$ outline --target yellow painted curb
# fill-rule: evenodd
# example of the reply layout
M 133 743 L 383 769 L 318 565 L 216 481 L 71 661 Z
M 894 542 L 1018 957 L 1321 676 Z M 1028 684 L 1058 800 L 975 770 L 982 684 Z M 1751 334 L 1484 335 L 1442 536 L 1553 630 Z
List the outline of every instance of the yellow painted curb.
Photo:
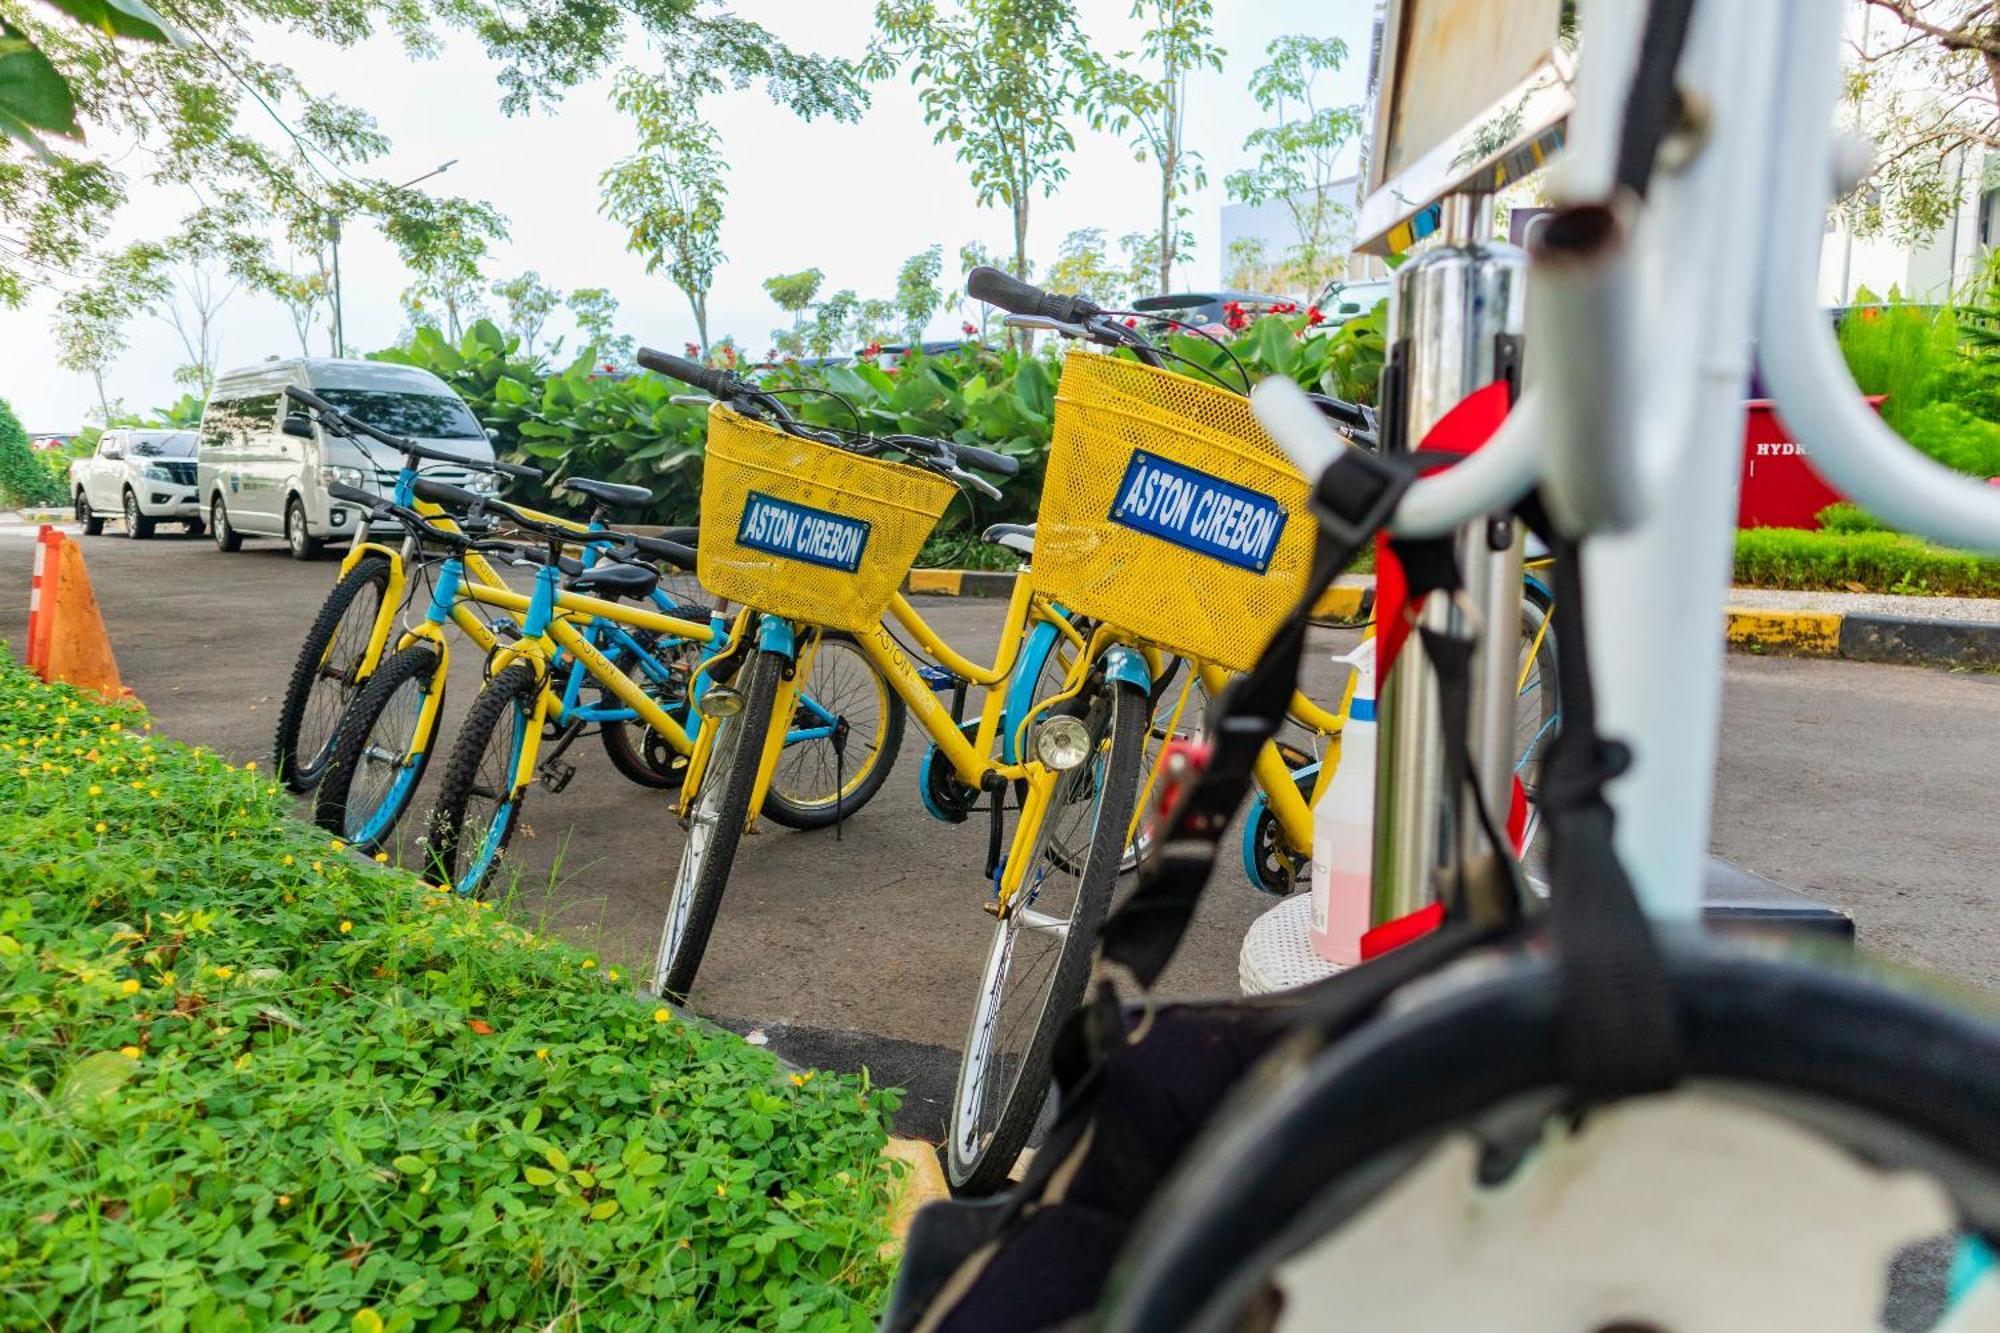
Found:
M 965 571 L 957 570 L 912 570 L 908 576 L 908 588 L 911 593 L 925 593 L 951 595 L 960 595 Z
M 1835 612 L 1767 611 L 1732 607 L 1726 610 L 1726 635 L 1730 647 L 1796 655 L 1833 657 L 1839 655 L 1842 615 Z
M 883 1151 L 884 1157 L 905 1163 L 908 1169 L 890 1206 L 890 1221 L 897 1248 L 905 1241 L 913 1216 L 925 1204 L 950 1198 L 950 1193 L 939 1162 L 935 1145 L 916 1139 L 892 1137 Z
M 1331 585 L 1314 606 L 1313 615 L 1315 619 L 1358 620 L 1363 616 L 1367 598 L 1373 591 L 1372 586 L 1358 586 L 1342 584 Z

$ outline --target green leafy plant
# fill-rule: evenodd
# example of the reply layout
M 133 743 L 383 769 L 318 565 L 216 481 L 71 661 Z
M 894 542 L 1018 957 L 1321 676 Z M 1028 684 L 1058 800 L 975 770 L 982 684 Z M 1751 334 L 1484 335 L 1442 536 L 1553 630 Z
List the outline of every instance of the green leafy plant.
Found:
M 0 398 L 0 496 L 15 505 L 26 506 L 61 504 L 68 500 L 66 476 L 60 480 L 39 460 L 30 445 L 24 429 L 8 403 Z
M 11 1327 L 379 1330 L 552 1327 L 869 1329 L 890 1277 L 885 1214 L 896 1171 L 880 1155 L 895 1097 L 853 1077 L 791 1073 L 735 1036 L 637 998 L 617 966 L 509 923 L 503 913 L 361 859 L 289 816 L 290 802 L 264 775 L 152 735 L 142 713 L 38 681 L 0 657 L 0 1042 L 8 1073 L 0 1088 L 0 1325 Z
M 1950 596 L 1992 597 L 2000 594 L 2000 560 L 1933 546 L 1913 536 L 1882 530 L 1804 530 L 1756 527 L 1736 533 L 1735 581 L 1756 587 L 1845 590 L 1857 586 L 1869 591 Z
M 1857 309 L 1850 310 L 1839 324 L 1838 339 L 1847 368 L 1864 394 L 1887 396 L 1881 408 L 1885 422 L 1907 436 L 1910 419 L 1938 397 L 1942 379 L 1961 359 L 1956 321 L 1949 310 L 1905 302 L 1892 292 L 1889 302 L 1874 305 L 1875 295 L 1864 288 L 1856 293 Z

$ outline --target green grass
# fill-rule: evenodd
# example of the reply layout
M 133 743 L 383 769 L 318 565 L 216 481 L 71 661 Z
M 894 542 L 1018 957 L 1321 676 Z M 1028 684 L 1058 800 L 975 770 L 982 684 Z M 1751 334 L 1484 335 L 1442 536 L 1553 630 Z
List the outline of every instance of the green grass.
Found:
M 1810 531 L 1774 528 L 1745 529 L 1736 534 L 1734 582 L 1764 588 L 1852 590 L 1906 594 L 1987 597 L 2000 596 L 2000 560 L 1937 547 L 1905 534 L 1859 526 L 1873 520 L 1852 506 L 1841 506 L 1835 522 L 1853 529 Z
M 0 1325 L 7 1328 L 226 1329 L 287 1325 L 329 1330 L 504 1328 L 868 1329 L 890 1276 L 884 1216 L 894 1170 L 879 1157 L 895 1095 L 842 1076 L 785 1074 L 767 1052 L 632 995 L 631 981 L 581 951 L 512 926 L 501 911 L 426 888 L 404 873 L 363 861 L 289 816 L 289 800 L 260 773 L 152 735 L 142 714 L 34 681 L 0 650 Z

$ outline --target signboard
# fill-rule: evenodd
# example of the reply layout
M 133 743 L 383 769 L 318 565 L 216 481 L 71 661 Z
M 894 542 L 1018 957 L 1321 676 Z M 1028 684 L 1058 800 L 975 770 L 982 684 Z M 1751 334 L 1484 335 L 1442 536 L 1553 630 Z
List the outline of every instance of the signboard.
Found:
M 1562 0 L 1390 0 L 1384 29 L 1368 193 L 1357 221 L 1358 250 L 1393 254 L 1436 230 L 1439 200 L 1467 188 L 1492 192 L 1539 169 L 1561 146 L 1571 106 L 1574 62 L 1568 39 L 1574 10 Z

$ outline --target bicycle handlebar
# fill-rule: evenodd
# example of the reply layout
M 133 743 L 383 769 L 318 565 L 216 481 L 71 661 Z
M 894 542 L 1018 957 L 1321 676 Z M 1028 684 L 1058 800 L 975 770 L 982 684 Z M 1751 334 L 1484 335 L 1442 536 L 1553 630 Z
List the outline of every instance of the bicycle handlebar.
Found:
M 410 457 L 527 479 L 541 479 L 545 473 L 531 466 L 494 461 L 489 463 L 425 446 L 409 438 L 396 436 L 356 417 L 308 390 L 289 384 L 284 391 L 286 398 L 310 409 L 341 433 L 365 435 Z
M 1019 474 L 1019 462 L 1014 458 L 976 446 L 954 443 L 952 447 L 958 461 L 993 475 L 1004 477 L 1013 477 Z
M 634 358 L 640 366 L 692 385 L 716 398 L 725 400 L 736 397 L 743 387 L 731 372 L 705 366 L 698 362 L 649 348 L 640 348 Z
M 967 279 L 966 290 L 969 295 L 988 304 L 1021 315 L 1045 317 L 1062 323 L 1079 325 L 1102 313 L 1102 307 L 1082 296 L 1052 294 L 986 265 L 972 270 Z

